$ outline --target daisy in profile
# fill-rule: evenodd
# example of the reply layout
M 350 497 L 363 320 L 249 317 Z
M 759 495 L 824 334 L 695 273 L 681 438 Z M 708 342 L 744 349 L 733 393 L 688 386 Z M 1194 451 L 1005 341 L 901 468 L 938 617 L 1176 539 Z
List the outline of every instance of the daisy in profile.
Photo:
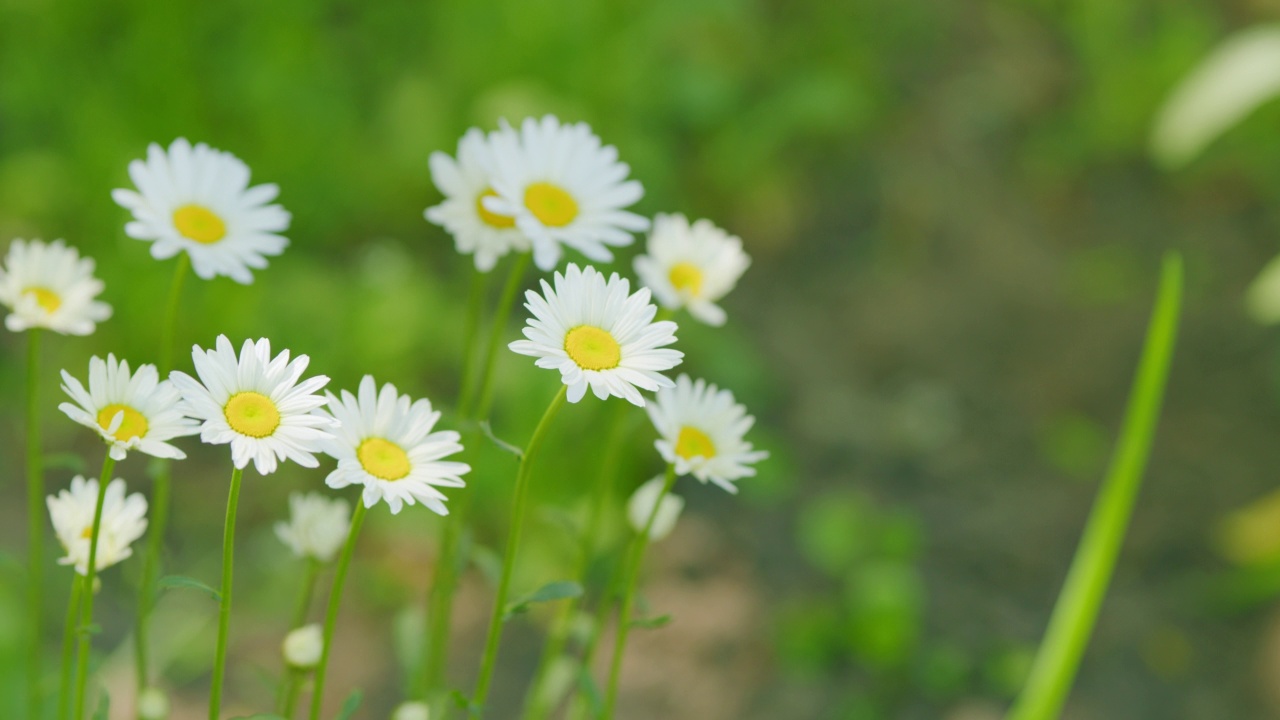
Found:
M 752 445 L 743 438 L 754 423 L 754 418 L 746 413 L 745 408 L 736 402 L 732 393 L 701 380 L 693 381 L 685 374 L 680 374 L 674 387 L 659 391 L 655 400 L 646 409 L 660 437 L 654 444 L 664 459 L 673 464 L 678 475 L 691 474 L 703 483 L 710 481 L 732 493 L 737 493 L 736 480 L 756 474 L 753 464 L 769 457 L 767 452 L 754 450 Z
M 199 380 L 179 371 L 172 372 L 171 379 L 182 395 L 184 413 L 200 421 L 201 441 L 211 444 L 230 444 L 234 466 L 241 470 L 252 460 L 259 474 L 268 475 L 276 470 L 278 460 L 291 460 L 309 469 L 319 465 L 314 453 L 333 436 L 329 432 L 335 423 L 330 417 L 312 413 L 328 401 L 316 393 L 328 383 L 327 376 L 317 376 L 298 382 L 310 361 L 306 355 L 301 355 L 291 361 L 287 350 L 272 358 L 269 340 L 245 341 L 238 356 L 226 336 L 218 336 L 214 350 L 193 349 L 192 357 Z
M 73 565 L 80 575 L 88 575 L 91 533 L 99 489 L 99 480 L 75 476 L 69 488 L 47 498 L 47 504 L 56 535 L 67 554 L 57 562 L 64 565 Z M 95 561 L 95 571 L 100 571 L 129 557 L 132 553 L 131 544 L 142 536 L 147 526 L 147 500 L 139 493 L 127 496 L 124 480 L 116 479 L 108 483 L 103 503 Z
M 732 289 L 750 263 L 750 257 L 743 251 L 741 241 L 703 218 L 691 224 L 683 214 L 665 215 L 661 214 L 655 217 L 653 228 L 647 243 L 647 253 L 634 258 L 634 267 L 641 283 L 652 290 L 657 301 L 665 308 L 674 309 L 686 308 L 693 317 L 708 325 L 719 326 L 725 324 L 726 314 L 716 303 Z
M 159 380 L 155 365 L 143 364 L 132 375 L 127 361 L 119 361 L 110 353 L 105 361 L 95 356 L 90 359 L 88 389 L 66 371 L 62 371 L 62 390 L 76 402 L 59 404 L 59 409 L 74 421 L 94 430 L 108 443 L 111 459 L 124 460 L 128 451 L 137 450 L 155 457 L 183 460 L 186 454 L 166 441 L 176 437 L 192 435 L 198 432 L 198 424 L 183 415 L 179 407 L 180 394 L 169 380 Z
M 178 138 L 166 150 L 154 143 L 148 147 L 147 158 L 130 162 L 129 174 L 138 190 L 117 189 L 112 192 L 115 202 L 133 213 L 134 220 L 125 225 L 126 234 L 137 239 L 152 242 L 151 255 L 157 259 L 166 259 L 185 251 L 189 255 L 194 272 L 203 279 L 224 275 L 244 285 L 253 282 L 252 270 L 267 267 L 266 257 L 282 254 L 289 241 L 279 234 L 289 228 L 290 214 L 277 204 L 271 204 L 280 191 L 274 183 L 249 187 L 250 168 L 232 154 L 216 150 L 201 142 L 193 147 L 186 139 Z
M 514 217 L 489 211 L 483 202 L 486 197 L 497 197 L 492 185 L 493 152 L 489 140 L 481 130 L 472 127 L 459 141 L 456 160 L 443 152 L 434 152 L 429 159 L 432 180 L 445 197 L 443 202 L 426 210 L 424 214 L 427 220 L 446 229 L 454 238 L 457 251 L 464 254 L 473 254 L 476 270 L 489 272 L 501 257 L 514 250 L 521 252 L 531 249 L 529 240 L 517 227 Z
M 484 208 L 495 215 L 513 217 L 517 228 L 532 241 L 534 261 L 544 271 L 554 269 L 562 254 L 561 244 L 572 248 L 594 261 L 609 262 L 613 256 L 609 248 L 631 245 L 634 233 L 648 229 L 648 219 L 625 210 L 641 198 L 644 190 L 638 181 L 626 180 L 631 168 L 618 160 L 616 147 L 604 146 L 586 123 L 564 124 L 549 114 L 541 119 L 525 118 L 518 132 L 503 122 L 500 130 L 490 136 L 493 165 L 492 186 L 497 196 L 482 198 Z
M 326 479 L 327 486 L 340 488 L 355 484 L 363 486 L 363 505 L 370 508 L 384 499 L 394 515 L 406 504 L 420 503 L 441 515 L 447 515 L 446 497 L 439 487 L 464 487 L 461 476 L 471 470 L 468 464 L 444 459 L 462 450 L 459 433 L 452 431 L 432 431 L 441 414 L 425 399 L 414 401 L 407 395 L 399 395 L 392 383 L 385 384 L 379 389 L 372 376 L 365 375 L 356 395 L 344 390 L 339 398 L 330 393 L 327 411 L 339 425 L 323 451 L 338 461 L 337 467 Z
M 325 563 L 332 561 L 345 540 L 349 528 L 351 510 L 346 500 L 327 497 L 319 493 L 294 493 L 289 496 L 290 516 L 288 522 L 279 522 L 274 527 L 277 537 L 299 557 Z
M 0 303 L 12 311 L 5 319 L 7 329 L 18 332 L 34 328 L 46 328 L 62 334 L 88 335 L 94 332 L 97 324 L 111 317 L 111 306 L 95 299 L 103 290 L 103 283 L 93 276 L 95 265 L 93 259 L 81 257 L 78 251 L 57 240 L 47 244 L 39 240 L 25 241 L 20 239 L 12 241 L 0 272 Z
M 541 296 L 531 290 L 526 292 L 526 307 L 532 314 L 524 331 L 525 339 L 510 343 L 510 349 L 519 354 L 537 357 L 537 367 L 560 370 L 569 403 L 581 400 L 588 388 L 601 400 L 615 395 L 643 408 L 645 401 L 638 390 L 654 391 L 674 384 L 661 373 L 680 363 L 684 353 L 665 347 L 675 342 L 676 323 L 668 321 L 653 322 L 657 309 L 650 301 L 650 291 L 645 287 L 631 294 L 629 282 L 614 273 L 608 278 L 590 266 L 581 269 L 571 263 L 563 274 L 554 273 L 554 287 L 543 279 Z
M 658 476 L 643 484 L 632 494 L 627 504 L 627 517 L 632 528 L 638 533 L 643 533 L 652 515 L 653 519 L 648 541 L 655 542 L 666 537 L 673 530 L 686 502 L 679 496 L 664 492 L 665 477 Z M 655 505 L 658 505 L 655 516 Z M 661 504 L 657 503 L 661 496 Z

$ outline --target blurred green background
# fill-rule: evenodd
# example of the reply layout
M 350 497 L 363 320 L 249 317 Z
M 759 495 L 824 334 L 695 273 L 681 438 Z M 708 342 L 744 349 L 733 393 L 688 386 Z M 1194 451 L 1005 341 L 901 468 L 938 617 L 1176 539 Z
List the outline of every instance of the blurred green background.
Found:
M 247 288 L 223 279 L 187 284 L 178 335 L 181 345 L 260 336 L 313 359 L 312 369 L 351 389 L 365 371 L 448 408 L 455 401 L 469 264 L 420 213 L 439 199 L 426 170 L 430 151 L 452 151 L 464 129 L 546 112 L 590 123 L 647 187 L 638 211 L 708 217 L 742 237 L 755 262 L 726 304 L 731 323 L 721 330 L 681 323 L 686 370 L 731 388 L 760 418 L 752 439 L 774 454 L 738 497 L 682 480 L 689 507 L 675 534 L 651 552 L 645 594 L 654 611 L 675 616 L 668 628 L 636 634 L 628 660 L 620 718 L 995 719 L 1018 687 L 1064 574 L 1110 448 L 1146 319 L 1160 253 L 1178 247 L 1188 259 L 1189 299 L 1164 420 L 1125 552 L 1068 710 L 1071 718 L 1280 718 L 1280 509 L 1229 519 L 1276 486 L 1280 342 L 1243 312 L 1243 289 L 1275 251 L 1280 215 L 1280 107 L 1263 107 L 1186 169 L 1162 173 L 1146 157 L 1149 126 L 1167 91 L 1231 30 L 1280 18 L 1280 5 L 1256 0 L 1194 1 L 654 0 L 647 2 L 225 2 L 0 0 L 0 238 L 63 237 L 96 259 L 116 315 L 91 337 L 50 340 L 45 357 L 46 449 L 98 467 L 101 445 L 57 413 L 56 368 L 84 376 L 90 353 L 154 362 L 172 262 L 158 263 L 121 231 L 127 215 L 109 199 L 148 144 L 184 136 L 240 155 L 292 213 L 291 247 Z M 401 697 L 402 669 L 435 554 L 440 518 L 419 508 L 370 516 L 344 606 L 330 691 L 366 690 L 361 717 L 382 718 Z M 268 709 L 285 617 L 303 571 L 270 532 L 292 490 L 321 488 L 324 473 L 289 466 L 266 480 L 250 473 L 242 502 L 228 713 Z M 563 512 L 579 513 L 598 470 L 603 405 L 590 399 L 564 413 L 536 475 L 536 510 L 516 578 L 516 591 L 566 576 L 573 554 Z M 18 717 L 21 695 L 23 336 L 0 334 L 0 543 L 0 717 Z M 228 468 L 225 449 L 185 443 L 192 458 L 177 466 L 167 570 L 214 581 Z M 203 717 L 215 606 L 203 597 L 174 590 L 160 602 L 157 635 L 177 718 Z M 554 390 L 557 378 L 503 352 L 494 430 L 522 443 Z M 104 679 L 127 707 L 133 560 L 107 573 L 100 608 Z M 497 548 L 504 537 L 512 460 L 486 444 L 476 450 L 477 543 Z M 513 715 L 537 656 L 543 613 L 509 630 L 493 700 L 496 718 Z M 490 597 L 480 572 L 469 572 L 459 599 L 450 682 L 470 688 Z M 623 481 L 631 488 L 660 470 L 648 426 L 637 413 Z M 51 642 L 70 571 L 49 570 Z M 129 458 L 118 473 L 145 491 L 145 460 Z M 51 490 L 66 486 L 76 462 L 66 459 L 47 473 Z

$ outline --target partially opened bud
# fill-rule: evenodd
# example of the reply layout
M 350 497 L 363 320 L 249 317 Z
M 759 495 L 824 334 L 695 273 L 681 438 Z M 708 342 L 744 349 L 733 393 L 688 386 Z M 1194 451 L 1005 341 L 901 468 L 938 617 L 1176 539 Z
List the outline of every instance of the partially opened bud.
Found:
M 286 662 L 290 667 L 304 671 L 313 669 L 319 663 L 323 649 L 323 638 L 321 626 L 317 624 L 310 624 L 291 631 L 285 638 L 282 645 L 282 651 Z
M 665 477 L 659 476 L 647 482 L 635 491 L 628 502 L 628 520 L 637 533 L 643 532 L 664 485 Z M 660 541 L 671 532 L 684 506 L 684 499 L 668 492 L 664 497 L 650 530 L 650 541 Z

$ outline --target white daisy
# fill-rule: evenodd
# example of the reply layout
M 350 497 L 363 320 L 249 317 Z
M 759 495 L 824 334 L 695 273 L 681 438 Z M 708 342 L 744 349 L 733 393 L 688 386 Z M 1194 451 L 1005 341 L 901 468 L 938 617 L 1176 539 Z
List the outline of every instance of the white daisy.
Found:
M 88 390 L 64 369 L 62 388 L 76 403 L 61 403 L 58 408 L 74 421 L 94 430 L 108 443 L 113 460 L 123 460 L 129 450 L 137 450 L 155 457 L 183 460 L 185 453 L 165 441 L 173 438 L 195 434 L 198 430 L 197 423 L 183 415 L 178 406 L 181 396 L 169 380 L 160 381 L 155 365 L 143 364 L 131 375 L 127 361 L 118 361 L 111 353 L 105 361 L 95 356 L 90 359 Z
M 47 328 L 63 334 L 88 335 L 95 331 L 96 324 L 111 317 L 111 306 L 95 299 L 103 290 L 103 283 L 93 276 L 95 265 L 91 258 L 81 258 L 78 251 L 57 240 L 47 244 L 39 240 L 25 241 L 20 239 L 12 241 L 0 272 L 0 303 L 12 311 L 5 319 L 6 328 L 16 332 L 34 328 Z
M 232 154 L 216 150 L 202 143 L 193 146 L 181 137 L 173 142 L 167 152 L 158 144 L 149 145 L 147 159 L 130 162 L 129 173 L 138 190 L 114 189 L 113 200 L 133 213 L 134 220 L 124 226 L 129 237 L 152 242 L 151 255 L 157 259 L 166 259 L 186 250 L 196 274 L 206 280 L 222 274 L 242 284 L 252 283 L 251 269 L 265 269 L 268 257 L 281 254 L 289 241 L 277 233 L 287 230 L 291 215 L 277 204 L 271 204 L 280 190 L 274 183 L 249 187 L 250 168 Z
M 684 353 L 664 347 L 675 342 L 676 323 L 668 321 L 653 322 L 657 309 L 650 301 L 650 292 L 646 287 L 630 294 L 629 282 L 613 273 L 606 282 L 604 275 L 589 266 L 581 269 L 571 263 L 563 274 L 554 273 L 554 288 L 542 279 L 543 295 L 527 290 L 525 306 L 533 315 L 524 331 L 526 339 L 512 342 L 509 347 L 516 353 L 537 357 L 537 367 L 560 370 L 570 403 L 581 400 L 589 386 L 597 398 L 621 397 L 642 408 L 645 403 L 637 388 L 650 391 L 672 386 L 672 381 L 660 373 L 680 363 Z
M 648 219 L 624 210 L 644 196 L 640 182 L 626 179 L 631 168 L 618 160 L 616 147 L 604 146 L 586 123 L 563 125 L 551 114 L 541 119 L 525 118 L 518 133 L 503 121 L 500 130 L 490 136 L 493 164 L 492 185 L 498 196 L 482 199 L 486 211 L 515 218 L 516 225 L 532 242 L 535 263 L 545 271 L 556 267 L 562 254 L 561 244 L 574 248 L 593 261 L 610 262 L 613 256 L 608 246 L 628 246 L 634 241 L 631 233 L 648 229 Z
M 327 411 L 340 424 L 323 451 L 339 461 L 337 467 L 325 480 L 329 487 L 339 488 L 354 484 L 363 485 L 363 503 L 370 508 L 380 500 L 385 500 L 395 515 L 404 504 L 421 503 L 440 515 L 447 515 L 446 496 L 436 487 L 463 487 L 465 483 L 460 476 L 470 471 L 470 465 L 442 459 L 462 450 L 459 433 L 452 431 L 431 432 L 440 415 L 426 399 L 414 401 L 407 395 L 399 395 L 392 383 L 385 384 L 379 390 L 372 376 L 366 375 L 360 383 L 357 396 L 343 390 L 340 398 L 330 393 Z
M 665 476 L 657 476 L 639 487 L 632 495 L 627 504 L 627 516 L 632 527 L 638 534 L 643 532 L 665 483 Z M 669 492 L 663 498 L 656 516 L 650 529 L 650 541 L 655 542 L 665 538 L 673 530 L 677 520 L 685 505 L 684 499 Z
M 693 381 L 686 375 L 680 374 L 673 388 L 661 390 L 647 411 L 660 437 L 654 444 L 667 463 L 674 463 L 679 475 L 691 474 L 703 483 L 710 481 L 732 493 L 738 492 L 733 481 L 757 474 L 751 465 L 768 457 L 768 452 L 753 450 L 751 443 L 744 441 L 744 435 L 754 424 L 754 418 L 746 413 L 745 408 L 736 402 L 732 393 L 701 380 Z
M 310 359 L 304 354 L 290 362 L 287 349 L 272 359 L 269 340 L 245 341 L 238 358 L 229 340 L 220 334 L 212 351 L 193 347 L 193 362 L 200 381 L 176 370 L 170 377 L 181 393 L 184 413 L 201 421 L 201 440 L 210 444 L 230 444 L 234 465 L 242 470 L 252 459 L 259 474 L 266 475 L 276 471 L 277 460 L 290 460 L 309 468 L 319 466 L 313 453 L 319 451 L 321 444 L 331 439 L 332 418 L 312 413 L 328 401 L 316 393 L 330 380 L 325 376 L 317 376 L 298 382 Z
M 58 564 L 74 565 L 78 573 L 87 576 L 93 520 L 99 489 L 98 479 L 72 478 L 71 487 L 47 498 L 47 504 L 56 534 L 67 554 Z M 126 488 L 124 480 L 116 479 L 108 483 L 103 503 L 95 565 L 98 572 L 129 557 L 132 553 L 131 544 L 143 535 L 147 526 L 147 501 L 140 493 L 125 496 Z
M 319 493 L 294 493 L 289 496 L 290 517 L 288 522 L 280 522 L 275 525 L 275 533 L 279 539 L 301 558 L 311 558 L 324 563 L 330 562 L 344 543 L 350 526 L 350 507 L 346 500 L 327 497 Z
M 458 253 L 473 254 L 476 268 L 482 272 L 489 272 L 501 257 L 513 250 L 524 252 L 530 249 L 529 239 L 517 227 L 513 217 L 492 212 L 483 204 L 483 198 L 497 196 L 492 187 L 493 151 L 484 133 L 472 127 L 458 142 L 457 160 L 442 152 L 432 153 L 429 163 L 433 182 L 446 198 L 443 202 L 426 210 L 424 214 L 427 220 L 446 229 L 454 238 Z
M 691 225 L 683 214 L 661 215 L 655 217 L 653 228 L 647 243 L 647 254 L 635 257 L 634 267 L 641 283 L 652 290 L 659 303 L 669 309 L 687 308 L 692 316 L 708 325 L 722 326 L 726 319 L 725 311 L 715 303 L 732 289 L 750 263 L 750 258 L 742 249 L 742 241 L 704 219 L 698 220 Z

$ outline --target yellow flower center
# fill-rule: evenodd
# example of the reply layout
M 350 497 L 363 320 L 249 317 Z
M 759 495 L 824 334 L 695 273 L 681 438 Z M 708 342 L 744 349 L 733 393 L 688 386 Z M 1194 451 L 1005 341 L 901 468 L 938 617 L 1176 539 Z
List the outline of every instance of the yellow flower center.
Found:
M 232 396 L 224 408 L 224 414 L 231 429 L 243 435 L 256 438 L 264 438 L 272 435 L 280 424 L 280 414 L 276 406 L 267 396 L 251 391 L 245 391 Z
M 98 423 L 104 430 L 108 429 L 111 423 L 117 414 L 123 412 L 124 417 L 120 425 L 114 434 L 116 440 L 126 442 L 145 435 L 149 426 L 148 422 L 142 414 L 133 408 L 122 404 L 110 404 L 100 411 L 97 418 Z
M 44 287 L 29 287 L 23 293 L 34 297 L 39 306 L 47 312 L 51 313 L 57 310 L 62 303 L 60 296 L 56 293 L 49 289 Z
M 552 183 L 541 181 L 530 184 L 526 189 L 524 200 L 526 206 L 543 225 L 553 227 L 563 227 L 568 225 L 577 217 L 579 210 L 577 202 L 566 190 Z
M 87 525 L 89 526 L 85 526 L 80 535 L 81 538 L 87 540 L 92 540 L 92 525 Z
M 487 197 L 497 197 L 497 193 L 490 188 L 481 193 L 476 199 L 476 207 L 479 218 L 486 224 L 492 227 L 500 229 L 507 229 L 515 226 L 515 218 L 497 214 L 490 211 L 484 206 L 483 200 Z
M 687 262 L 681 262 L 672 266 L 669 273 L 669 278 L 672 285 L 677 291 L 686 291 L 691 295 L 696 296 L 700 294 L 703 281 L 702 271 L 694 264 Z
M 564 348 L 569 357 L 580 367 L 587 370 L 603 370 L 615 368 L 620 364 L 621 354 L 620 346 L 609 332 L 595 326 L 583 325 L 572 329 L 566 334 Z
M 707 459 L 713 458 L 716 454 L 716 448 L 710 437 L 699 429 L 689 426 L 683 426 L 678 436 L 675 448 L 676 454 L 686 459 L 690 459 L 700 456 Z
M 226 234 L 226 227 L 222 219 L 211 210 L 203 206 L 195 204 L 187 204 L 174 211 L 173 220 L 175 227 L 181 235 L 191 240 L 205 244 L 215 243 L 223 239 Z
M 363 441 L 357 449 L 357 456 L 362 466 L 369 474 L 381 479 L 391 481 L 402 479 L 410 473 L 411 465 L 406 452 L 397 444 L 382 438 L 373 437 Z

